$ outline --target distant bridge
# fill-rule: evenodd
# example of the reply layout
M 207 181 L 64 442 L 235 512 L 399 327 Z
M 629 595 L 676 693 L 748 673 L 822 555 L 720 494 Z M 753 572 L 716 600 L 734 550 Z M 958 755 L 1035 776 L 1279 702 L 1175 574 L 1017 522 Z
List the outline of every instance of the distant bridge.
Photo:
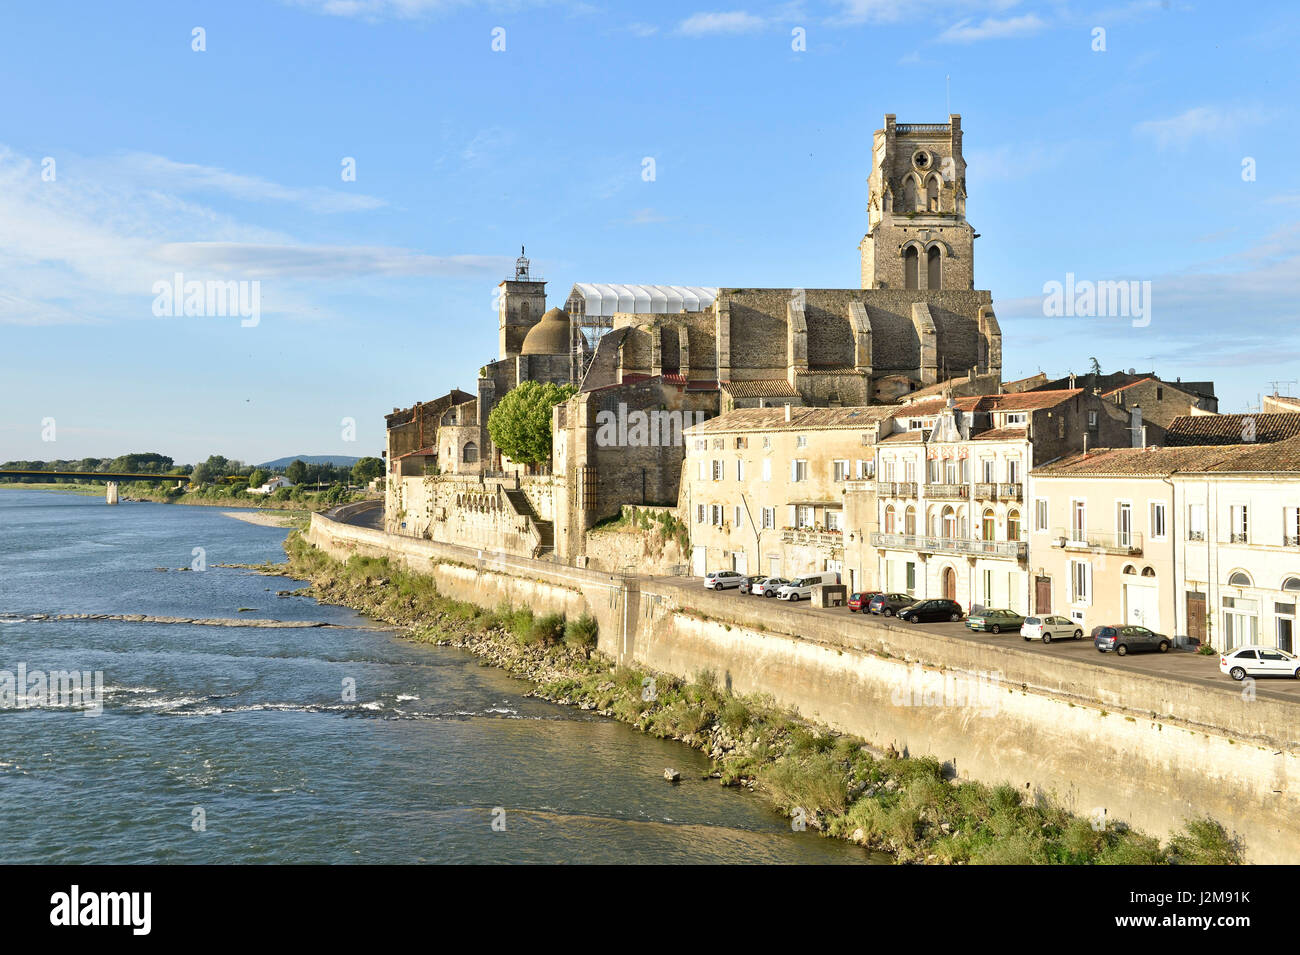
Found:
M 60 478 L 106 482 L 106 502 L 115 505 L 118 501 L 118 484 L 122 482 L 143 481 L 168 482 L 179 481 L 189 483 L 189 474 L 167 474 L 127 472 L 52 471 L 48 470 L 0 469 L 0 479 L 7 477 Z

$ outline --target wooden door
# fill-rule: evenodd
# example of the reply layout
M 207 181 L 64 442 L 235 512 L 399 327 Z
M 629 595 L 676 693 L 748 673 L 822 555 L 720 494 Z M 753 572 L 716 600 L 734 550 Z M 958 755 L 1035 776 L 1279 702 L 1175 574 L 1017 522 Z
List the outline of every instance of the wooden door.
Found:
M 1186 601 L 1188 628 L 1188 635 L 1191 640 L 1201 642 L 1205 641 L 1206 605 L 1206 597 L 1204 593 L 1194 592 L 1187 592 Z
M 1051 603 L 1051 577 L 1035 577 L 1035 612 L 1040 616 L 1051 614 L 1052 610 Z

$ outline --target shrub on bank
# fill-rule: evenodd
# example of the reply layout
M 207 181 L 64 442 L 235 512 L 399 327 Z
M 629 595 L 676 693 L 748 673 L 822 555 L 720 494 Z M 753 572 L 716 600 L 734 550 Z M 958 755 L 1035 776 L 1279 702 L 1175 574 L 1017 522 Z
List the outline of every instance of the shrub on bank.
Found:
M 598 628 L 596 620 L 587 613 L 566 623 L 564 634 L 564 642 L 569 646 L 576 649 L 593 649 L 597 646 Z

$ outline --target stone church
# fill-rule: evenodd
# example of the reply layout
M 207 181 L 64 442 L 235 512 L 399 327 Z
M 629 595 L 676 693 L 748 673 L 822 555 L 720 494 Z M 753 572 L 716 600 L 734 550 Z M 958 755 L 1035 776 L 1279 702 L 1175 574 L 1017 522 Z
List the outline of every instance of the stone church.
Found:
M 445 442 L 424 434 L 421 416 L 396 411 L 390 418 L 390 475 L 477 475 L 480 482 L 510 465 L 491 445 L 486 417 L 504 394 L 525 380 L 576 384 L 580 394 L 555 410 L 555 460 L 544 490 L 530 496 L 534 520 L 549 525 L 533 536 L 565 561 L 583 561 L 585 530 L 629 504 L 676 505 L 684 452 L 680 443 L 635 447 L 608 446 L 597 440 L 599 414 L 650 411 L 712 416 L 740 407 L 782 406 L 835 407 L 892 403 L 913 392 L 956 378 L 1001 380 L 1001 335 L 989 292 L 974 289 L 974 230 L 966 220 L 965 164 L 959 115 L 939 124 L 899 124 L 891 113 L 874 135 L 867 193 L 867 230 L 859 245 L 861 287 L 833 289 L 743 288 L 584 283 L 574 284 L 562 308 L 547 309 L 545 285 L 521 253 L 513 276 L 498 285 L 499 356 L 480 370 L 476 397 L 469 401 L 440 399 Z M 392 425 L 421 432 L 394 441 Z M 419 521 L 400 532 L 434 533 Z M 399 466 L 392 453 L 409 456 Z

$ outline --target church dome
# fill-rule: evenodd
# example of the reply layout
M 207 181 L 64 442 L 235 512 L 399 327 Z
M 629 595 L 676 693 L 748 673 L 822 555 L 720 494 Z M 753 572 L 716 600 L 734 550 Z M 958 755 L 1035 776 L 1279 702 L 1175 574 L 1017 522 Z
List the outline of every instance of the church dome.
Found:
M 558 355 L 567 354 L 570 348 L 570 320 L 568 314 L 560 308 L 552 308 L 545 313 L 536 325 L 529 330 L 522 343 L 520 355 Z

